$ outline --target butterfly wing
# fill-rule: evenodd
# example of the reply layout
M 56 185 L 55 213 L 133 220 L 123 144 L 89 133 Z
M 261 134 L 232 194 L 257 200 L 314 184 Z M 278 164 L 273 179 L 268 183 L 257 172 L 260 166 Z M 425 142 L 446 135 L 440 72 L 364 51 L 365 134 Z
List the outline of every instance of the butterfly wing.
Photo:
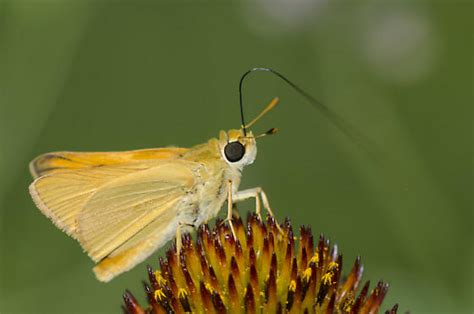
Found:
M 30 186 L 29 190 L 34 201 L 43 214 L 50 218 L 56 226 L 74 238 L 77 238 L 77 230 L 76 219 L 78 214 L 82 209 L 87 201 L 101 186 L 114 179 L 151 168 L 164 161 L 168 161 L 176 158 L 188 150 L 183 148 L 161 148 L 157 149 L 149 149 L 124 152 L 96 153 L 84 153 L 60 152 L 45 154 L 38 157 L 30 163 L 30 170 L 36 179 Z
M 104 258 L 137 233 L 156 219 L 163 219 L 164 214 L 170 215 L 168 211 L 172 210 L 174 216 L 179 207 L 179 203 L 184 201 L 184 196 L 193 188 L 195 178 L 192 170 L 191 162 L 177 161 L 170 163 L 163 163 L 155 167 L 118 178 L 106 184 L 94 193 L 84 206 L 77 218 L 78 234 L 78 239 L 84 249 L 95 262 Z
M 167 148 L 145 149 L 120 152 L 54 152 L 41 155 L 34 159 L 30 164 L 30 171 L 34 178 L 40 177 L 44 175 L 60 172 L 67 170 L 73 170 L 84 169 L 101 166 L 106 166 L 139 162 L 150 160 L 163 160 L 176 158 L 189 150 L 186 148 L 182 148 L 171 147 Z
M 116 276 L 132 268 L 136 265 L 141 262 L 174 237 L 179 223 L 185 222 L 187 217 L 179 212 L 185 213 L 193 208 L 189 207 L 183 207 L 178 211 L 178 207 L 171 207 L 163 210 L 159 217 L 146 226 L 99 262 L 93 269 L 97 279 L 104 282 L 108 282 Z
M 140 262 L 173 237 L 179 222 L 185 222 L 192 210 L 195 203 L 190 201 L 191 190 L 194 185 L 193 162 L 178 160 L 188 149 L 178 148 L 160 148 L 114 153 L 84 153 L 62 152 L 46 154 L 38 157 L 30 163 L 30 170 L 36 179 L 30 186 L 30 192 L 39 209 L 55 223 L 58 227 L 77 240 L 94 261 L 99 262 L 93 270 L 99 280 L 108 281 Z
M 78 239 L 81 245 L 93 260 L 100 263 L 93 269 L 98 279 L 102 281 L 108 281 L 142 261 L 174 236 L 179 223 L 190 219 L 193 208 L 196 204 L 193 200 L 194 194 L 190 193 L 195 184 L 195 177 L 192 170 L 195 164 L 191 162 L 175 161 L 171 163 L 165 163 L 150 169 L 118 178 L 105 185 L 90 198 L 78 216 Z

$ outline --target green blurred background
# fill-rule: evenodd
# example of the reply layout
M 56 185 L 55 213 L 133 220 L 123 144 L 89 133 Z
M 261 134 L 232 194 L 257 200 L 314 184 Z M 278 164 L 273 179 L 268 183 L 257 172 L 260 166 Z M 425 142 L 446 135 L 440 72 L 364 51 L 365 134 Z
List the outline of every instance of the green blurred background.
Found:
M 378 164 L 286 85 L 266 73 L 254 74 L 246 83 L 246 112 L 248 121 L 274 96 L 280 96 L 281 105 L 254 128 L 259 132 L 277 126 L 282 132 L 259 142 L 258 162 L 245 170 L 241 187 L 263 186 L 279 219 L 289 215 L 295 224 L 311 224 L 316 235 L 322 232 L 338 245 L 345 258 L 345 271 L 359 253 L 365 266 L 364 279 L 385 280 L 392 284 L 383 308 L 399 302 L 401 309 L 419 313 L 472 313 L 473 139 L 473 4 L 466 1 L 387 1 L 329 2 L 321 0 L 229 2 L 91 1 L 79 0 L 61 1 L 1 0 L 0 5 L 0 313 L 117 313 L 120 309 L 122 292 L 128 287 L 143 303 L 145 296 L 140 281 L 146 277 L 145 262 L 106 285 L 97 281 L 91 270 L 93 264 L 77 243 L 58 230 L 35 207 L 26 189 L 31 181 L 27 165 L 39 153 L 60 150 L 95 151 L 158 147 L 170 145 L 193 146 L 217 135 L 219 130 L 239 127 L 237 83 L 243 71 L 255 66 L 268 66 L 279 70 L 337 112 L 373 141 L 373 148 L 380 151 Z M 162 250 L 147 261 L 155 267 Z

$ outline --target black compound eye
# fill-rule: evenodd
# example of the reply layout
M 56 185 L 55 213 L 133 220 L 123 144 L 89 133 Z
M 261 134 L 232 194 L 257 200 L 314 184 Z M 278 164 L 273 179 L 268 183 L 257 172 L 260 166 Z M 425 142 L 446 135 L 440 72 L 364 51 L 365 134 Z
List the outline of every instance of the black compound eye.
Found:
M 245 148 L 240 142 L 236 141 L 235 142 L 231 142 L 226 145 L 224 149 L 225 156 L 228 161 L 231 162 L 236 162 L 242 159 L 245 153 Z

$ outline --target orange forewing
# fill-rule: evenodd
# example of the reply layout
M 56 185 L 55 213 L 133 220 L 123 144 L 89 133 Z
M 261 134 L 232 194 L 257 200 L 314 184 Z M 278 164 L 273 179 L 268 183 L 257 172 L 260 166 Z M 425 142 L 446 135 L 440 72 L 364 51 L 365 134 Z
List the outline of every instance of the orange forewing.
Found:
M 138 161 L 160 159 L 173 159 L 178 157 L 187 151 L 187 148 L 181 148 L 171 147 L 167 148 L 145 149 L 120 152 L 55 152 L 42 155 L 34 159 L 30 164 L 30 171 L 35 178 L 45 175 L 65 170 L 70 170 L 100 166 L 123 164 Z

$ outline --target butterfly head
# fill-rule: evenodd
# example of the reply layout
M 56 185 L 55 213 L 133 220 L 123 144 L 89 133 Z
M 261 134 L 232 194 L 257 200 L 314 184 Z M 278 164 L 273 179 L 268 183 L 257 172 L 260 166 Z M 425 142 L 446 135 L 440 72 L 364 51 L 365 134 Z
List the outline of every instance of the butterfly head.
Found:
M 221 131 L 219 138 L 221 154 L 225 161 L 231 165 L 240 168 L 253 163 L 256 157 L 257 149 L 256 142 L 256 138 L 259 138 L 276 133 L 278 129 L 273 128 L 262 134 L 256 136 L 248 129 L 253 125 L 268 112 L 275 107 L 278 102 L 278 98 L 274 98 L 267 107 L 248 124 L 244 125 L 239 129 L 232 129 L 226 132 L 225 131 Z
M 226 132 L 225 131 L 221 131 L 219 139 L 221 154 L 225 161 L 232 166 L 240 168 L 247 165 L 252 164 L 255 160 L 257 151 L 256 140 L 251 131 L 247 131 L 247 133 L 245 136 L 242 129 L 233 129 Z

